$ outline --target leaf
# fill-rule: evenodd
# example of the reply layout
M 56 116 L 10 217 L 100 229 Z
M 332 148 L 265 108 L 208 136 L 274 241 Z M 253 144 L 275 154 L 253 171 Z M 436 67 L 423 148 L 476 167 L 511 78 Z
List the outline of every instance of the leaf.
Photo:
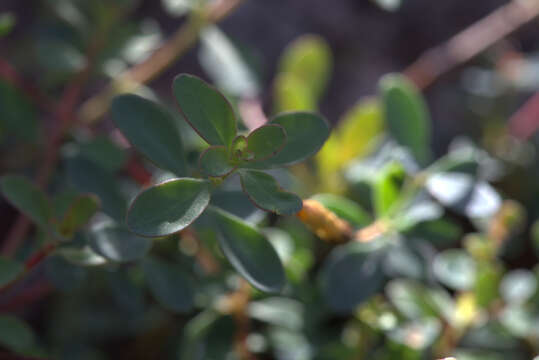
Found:
M 505 302 L 512 305 L 520 305 L 531 299 L 536 292 L 538 287 L 538 281 L 533 272 L 523 269 L 511 271 L 504 276 L 500 285 L 500 294 Z
M 345 197 L 327 193 L 329 194 L 317 194 L 311 198 L 319 202 L 339 217 L 350 222 L 356 226 L 367 226 L 371 221 L 370 215 L 358 204 Z
M 73 203 L 71 204 L 58 225 L 58 230 L 61 235 L 68 238 L 71 238 L 75 232 L 85 225 L 97 211 L 100 204 L 98 198 L 92 195 L 81 195 L 75 199 Z
M 292 215 L 300 211 L 302 207 L 302 200 L 296 195 L 290 192 L 281 189 L 275 179 L 271 176 L 261 171 L 247 170 L 240 172 L 240 178 L 243 189 L 253 203 L 264 210 L 274 212 L 278 214 L 283 214 Z
M 229 154 L 227 148 L 223 146 L 210 146 L 203 152 L 201 154 L 199 158 L 199 169 L 202 174 L 208 177 L 222 177 L 227 175 L 232 172 L 235 168 L 235 166 L 231 164 L 229 158 Z
M 110 224 L 101 224 L 94 228 L 90 233 L 90 238 L 89 243 L 92 249 L 97 253 L 110 260 L 118 262 L 130 262 L 144 257 L 149 252 L 153 242 L 149 239 L 140 237 L 119 226 Z
M 236 118 L 233 109 L 229 103 L 221 93 L 200 79 L 191 75 L 181 74 L 174 79 L 173 86 L 173 91 L 181 111 L 184 118 L 203 139 L 211 145 L 222 145 L 229 147 L 236 134 Z
M 285 146 L 279 153 L 269 159 L 258 162 L 252 164 L 252 167 L 261 168 L 278 167 L 295 163 L 302 161 L 315 154 L 322 146 L 329 136 L 329 126 L 325 119 L 319 115 L 313 113 L 303 112 L 291 112 L 278 115 L 271 120 L 270 124 L 274 124 L 281 125 L 284 129 L 287 137 Z
M 217 208 L 212 207 L 212 212 L 215 216 L 220 231 L 219 242 L 223 252 L 234 268 L 243 276 L 255 287 L 266 292 L 277 292 L 281 290 L 285 282 L 285 276 L 282 264 L 275 250 L 268 241 L 257 229 L 235 216 Z
M 80 248 L 76 247 L 66 247 L 58 249 L 56 253 L 61 256 L 70 263 L 74 265 L 85 266 L 99 266 L 104 264 L 108 261 L 105 258 L 98 254 L 92 249 L 88 246 L 84 246 Z
M 18 277 L 22 273 L 24 266 L 20 263 L 10 259 L 0 256 L 0 288 L 10 283 Z
M 249 156 L 248 160 L 253 161 L 258 161 L 267 159 L 273 157 L 283 149 L 286 143 L 287 137 L 284 129 L 281 125 L 271 124 L 269 125 L 262 126 L 254 130 L 248 135 L 246 151 L 248 152 Z
M 52 214 L 52 210 L 49 201 L 44 192 L 43 192 L 23 176 L 15 175 L 5 175 L 0 178 L 0 190 L 7 200 L 21 212 L 28 216 L 33 221 L 42 227 L 47 227 Z
M 311 91 L 305 83 L 292 74 L 288 73 L 281 73 L 276 78 L 274 87 L 275 107 L 277 112 L 290 111 L 316 111 L 318 106 L 315 99 Z
M 155 237 L 167 236 L 182 230 L 189 225 L 200 216 L 207 206 L 210 199 L 210 195 L 207 181 L 188 178 L 181 178 L 163 182 L 147 189 L 142 192 L 135 198 L 130 207 L 127 214 L 127 224 L 131 231 L 142 236 Z
M 391 162 L 382 168 L 379 172 L 374 183 L 373 200 L 374 207 L 378 216 L 386 215 L 393 205 L 397 202 L 401 195 L 401 189 L 406 176 L 406 172 L 402 165 L 396 162 Z
M 327 42 L 319 36 L 315 35 L 303 35 L 288 45 L 283 54 L 279 66 L 279 72 L 293 75 L 297 79 L 302 82 L 311 93 L 315 102 L 321 96 L 328 82 L 332 65 L 332 57 L 331 50 Z
M 180 266 L 153 258 L 146 258 L 142 263 L 142 267 L 146 278 L 146 282 L 151 292 L 157 301 L 164 307 L 174 312 L 185 313 L 190 311 L 194 305 L 194 285 L 188 275 L 184 272 Z
M 105 136 L 98 136 L 89 142 L 80 145 L 80 155 L 95 163 L 104 169 L 112 173 L 121 170 L 127 162 L 127 154 L 125 150 Z
M 471 289 L 475 283 L 476 279 L 476 266 L 475 262 L 465 251 L 457 249 L 449 249 L 438 254 L 433 263 L 433 273 L 440 282 L 452 289 L 462 291 Z
M 38 121 L 34 107 L 27 97 L 19 90 L 6 81 L 0 79 L 0 109 L 2 109 L 2 115 L 0 119 L 0 130 L 3 134 L 1 135 L 11 138 L 12 136 L 25 142 L 31 142 L 35 141 L 38 135 Z
M 323 279 L 322 283 L 324 296 L 327 302 L 333 310 L 339 313 L 347 313 L 351 312 L 360 304 L 366 301 L 376 293 L 381 290 L 385 281 L 383 272 L 381 268 L 379 252 L 380 248 L 377 244 L 371 243 L 366 244 L 360 243 L 353 243 L 336 249 L 330 255 L 323 267 L 322 272 Z
M 429 162 L 431 157 L 430 144 L 430 119 L 428 111 L 424 101 L 418 90 L 411 82 L 401 75 L 391 74 L 383 77 L 380 82 L 380 93 L 382 100 L 387 125 L 392 136 L 400 145 L 408 147 L 416 159 L 420 164 L 425 165 Z
M 13 14 L 9 12 L 5 12 L 0 14 L 0 38 L 6 35 L 11 31 L 15 24 L 15 18 Z
M 18 352 L 27 350 L 33 346 L 35 342 L 35 337 L 33 331 L 26 323 L 14 316 L 10 315 L 0 315 L 0 345 L 12 351 Z
M 252 98 L 257 96 L 260 91 L 258 83 L 255 75 L 243 58 L 242 55 L 227 36 L 217 26 L 206 26 L 201 33 L 201 45 L 199 53 L 200 64 L 220 88 L 229 93 L 242 98 Z
M 172 116 L 168 113 L 157 104 L 140 96 L 132 94 L 124 94 L 116 97 L 113 101 L 111 108 L 111 113 L 115 123 L 132 145 L 145 156 L 158 166 L 164 169 L 169 170 L 179 176 L 186 175 L 186 164 L 184 158 L 182 141 L 179 133 L 173 122 Z

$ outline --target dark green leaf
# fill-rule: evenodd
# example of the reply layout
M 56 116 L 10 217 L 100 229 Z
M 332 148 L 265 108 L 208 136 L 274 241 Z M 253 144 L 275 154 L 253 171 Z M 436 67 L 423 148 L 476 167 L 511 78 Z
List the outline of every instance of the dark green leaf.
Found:
M 61 235 L 68 238 L 72 237 L 74 233 L 86 224 L 96 212 L 99 207 L 99 199 L 92 195 L 81 195 L 75 199 L 73 203 L 71 204 L 58 225 L 58 230 Z
M 421 95 L 412 83 L 404 77 L 399 75 L 392 74 L 384 76 L 380 82 L 380 90 L 387 124 L 391 134 L 398 143 L 403 146 L 408 147 L 419 163 L 426 165 L 429 161 L 431 157 L 430 144 L 430 119 L 427 108 Z
M 142 236 L 157 237 L 166 236 L 180 231 L 189 225 L 204 211 L 208 204 L 210 199 L 210 195 L 208 187 L 208 182 L 202 180 L 187 178 L 181 178 L 167 181 L 149 188 L 140 193 L 134 200 L 128 211 L 127 218 L 127 226 L 134 232 Z
M 112 104 L 111 111 L 115 124 L 122 132 L 133 146 L 158 166 L 164 169 L 169 170 L 179 176 L 185 175 L 186 171 L 186 167 L 180 134 L 174 125 L 170 114 L 169 114 L 157 104 L 145 98 L 132 94 L 127 94 L 116 97 Z
M 211 177 L 221 177 L 227 175 L 235 169 L 234 165 L 230 164 L 228 149 L 223 146 L 210 146 L 200 155 L 199 162 L 199 169 L 204 176 Z
M 264 160 L 274 156 L 283 149 L 286 143 L 286 136 L 284 128 L 282 126 L 274 124 L 270 124 L 258 128 L 251 132 L 247 138 L 247 146 L 246 150 L 248 153 L 248 160 L 257 161 Z
M 181 74 L 174 79 L 173 86 L 173 91 L 183 116 L 201 137 L 211 145 L 222 145 L 229 147 L 236 134 L 236 120 L 234 112 L 231 106 L 221 93 L 200 79 L 191 75 Z
M 212 213 L 215 215 L 220 232 L 219 240 L 221 248 L 228 259 L 237 271 L 243 276 L 254 286 L 262 291 L 271 292 L 278 292 L 284 286 L 285 280 L 284 270 L 280 260 L 275 250 L 264 236 L 255 228 L 235 216 L 217 208 L 212 208 Z
M 347 313 L 353 311 L 358 305 L 367 300 L 382 288 L 385 280 L 383 272 L 380 265 L 379 246 L 375 244 L 352 243 L 352 244 L 337 248 L 329 257 L 323 269 L 323 292 L 326 300 L 333 310 L 340 313 Z
M 278 214 L 286 214 L 291 215 L 300 211 L 302 207 L 302 200 L 296 195 L 290 192 L 281 189 L 276 181 L 272 176 L 260 171 L 249 170 L 245 170 L 240 173 L 242 186 L 251 201 L 257 206 L 264 210 L 274 212 Z
M 0 345 L 10 350 L 17 352 L 27 350 L 34 345 L 35 339 L 32 329 L 27 324 L 16 317 L 11 315 L 0 315 Z
M 91 230 L 90 237 L 90 246 L 99 254 L 110 260 L 118 262 L 127 262 L 139 259 L 146 255 L 151 247 L 152 243 L 150 239 L 144 238 L 137 236 L 125 229 L 116 225 L 110 224 L 103 224 Z
M 275 167 L 287 165 L 302 161 L 315 154 L 322 146 L 329 136 L 329 126 L 325 119 L 319 115 L 313 113 L 303 112 L 291 112 L 278 115 L 269 123 L 280 125 L 284 128 L 287 137 L 285 146 L 278 154 L 268 159 L 252 164 L 253 167 L 260 168 Z
M 317 194 L 311 198 L 319 202 L 339 217 L 352 223 L 357 226 L 365 226 L 371 222 L 372 220 L 369 214 L 358 204 L 345 197 L 328 193 L 326 194 Z
M 80 154 L 84 157 L 100 166 L 107 171 L 114 172 L 123 168 L 127 160 L 127 156 L 126 151 L 113 142 L 108 137 L 102 136 L 98 136 L 91 141 L 80 145 Z
M 184 313 L 190 311 L 194 304 L 194 286 L 191 280 L 180 266 L 162 261 L 154 258 L 146 258 L 142 264 L 147 284 L 153 295 L 160 304 L 171 311 Z
M 8 284 L 17 278 L 19 274 L 24 270 L 24 266 L 18 262 L 4 257 L 0 257 L 0 288 Z
M 33 221 L 43 227 L 47 227 L 50 219 L 52 210 L 48 199 L 45 194 L 32 183 L 23 176 L 15 175 L 7 175 L 0 178 L 0 190 L 7 200 L 20 211 L 29 217 Z

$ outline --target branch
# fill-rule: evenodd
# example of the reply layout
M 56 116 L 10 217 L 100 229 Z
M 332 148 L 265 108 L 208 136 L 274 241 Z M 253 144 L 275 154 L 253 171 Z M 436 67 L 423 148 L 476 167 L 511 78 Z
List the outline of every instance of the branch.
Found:
M 147 59 L 141 63 L 134 66 L 127 70 L 114 80 L 99 93 L 86 101 L 82 106 L 79 113 L 80 118 L 87 123 L 93 123 L 99 120 L 108 109 L 111 99 L 116 95 L 120 93 L 133 92 L 142 85 L 149 82 L 160 74 L 173 64 L 176 59 L 182 55 L 196 43 L 200 30 L 206 25 L 219 22 L 228 16 L 234 10 L 246 0 L 221 0 L 213 2 L 203 11 L 201 16 L 196 16 L 191 18 L 181 27 L 155 52 Z
M 509 120 L 509 131 L 514 136 L 521 139 L 528 139 L 535 133 L 539 126 L 539 92 L 536 92 Z
M 486 49 L 527 23 L 539 16 L 539 0 L 513 0 L 451 38 L 446 42 L 427 51 L 405 70 L 404 74 L 408 77 L 421 89 L 425 89 L 438 79 L 439 77 L 471 59 Z

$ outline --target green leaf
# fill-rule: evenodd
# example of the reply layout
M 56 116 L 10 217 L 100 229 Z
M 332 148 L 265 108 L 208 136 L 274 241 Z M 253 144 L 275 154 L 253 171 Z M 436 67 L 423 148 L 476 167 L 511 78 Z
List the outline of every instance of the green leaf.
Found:
M 515 305 L 519 305 L 529 301 L 536 292 L 538 288 L 538 281 L 533 272 L 526 269 L 519 269 L 508 272 L 503 278 L 500 285 L 500 293 L 504 301 L 509 304 Z
M 153 242 L 149 239 L 140 237 L 119 226 L 109 223 L 107 224 L 101 224 L 95 228 L 90 232 L 90 239 L 89 243 L 92 249 L 97 253 L 110 260 L 117 262 L 128 262 L 142 258 L 149 252 Z
M 68 238 L 72 237 L 76 231 L 85 225 L 98 210 L 100 203 L 98 198 L 93 195 L 81 195 L 74 200 L 71 204 L 58 225 L 58 230 L 61 235 Z
M 208 177 L 222 177 L 227 175 L 232 172 L 236 167 L 230 163 L 228 149 L 223 146 L 210 146 L 203 152 L 201 154 L 199 158 L 199 169 L 202 174 Z
M 194 305 L 194 286 L 188 275 L 184 272 L 180 266 L 153 258 L 146 258 L 142 263 L 142 267 L 145 275 L 147 284 L 151 292 L 157 301 L 164 307 L 172 311 L 183 313 L 190 311 Z
M 412 153 L 418 162 L 425 166 L 431 159 L 430 140 L 430 117 L 425 103 L 420 93 L 411 82 L 401 75 L 391 74 L 383 77 L 380 82 L 380 93 L 382 100 L 387 124 L 390 132 L 394 139 L 401 145 L 409 148 Z
M 158 184 L 147 189 L 140 193 L 133 201 L 128 211 L 127 218 L 127 226 L 134 232 L 142 236 L 155 237 L 167 236 L 180 231 L 189 225 L 199 217 L 207 206 L 210 199 L 210 195 L 207 181 L 188 178 L 180 178 L 171 180 Z
M 60 248 L 55 252 L 59 255 L 62 256 L 65 260 L 74 265 L 85 266 L 99 266 L 105 264 L 108 260 L 95 252 L 89 246 L 77 247 L 71 246 L 73 247 L 66 247 Z
M 0 288 L 10 283 L 17 278 L 24 268 L 22 264 L 13 260 L 0 256 Z
M 33 331 L 26 323 L 14 316 L 10 315 L 0 315 L 0 345 L 12 351 L 18 352 L 27 350 L 33 346 L 35 341 L 35 337 Z
M 330 256 L 324 265 L 322 272 L 322 277 L 323 293 L 327 302 L 333 310 L 339 313 L 347 313 L 353 311 L 358 305 L 367 300 L 380 290 L 382 289 L 384 282 L 384 275 L 380 265 L 379 246 L 372 243 L 370 244 L 355 243 L 337 248 Z
M 11 138 L 12 136 L 25 142 L 32 142 L 36 140 L 38 133 L 38 121 L 36 116 L 36 112 L 33 105 L 28 99 L 26 95 L 6 81 L 0 79 L 0 109 L 2 109 L 2 115 L 0 118 L 0 131 L 3 137 L 5 136 Z
M 311 91 L 305 83 L 292 74 L 288 73 L 281 73 L 276 78 L 274 87 L 275 107 L 277 112 L 290 111 L 317 111 L 317 103 Z
M 123 168 L 127 161 L 128 156 L 125 150 L 105 136 L 98 136 L 89 142 L 80 145 L 80 155 L 97 164 L 107 171 L 114 172 L 121 170 Z
M 345 197 L 327 193 L 329 194 L 317 194 L 311 198 L 319 202 L 339 217 L 352 223 L 357 226 L 367 226 L 372 220 L 369 214 L 358 204 Z
M 241 182 L 243 189 L 253 203 L 257 206 L 264 210 L 274 212 L 278 214 L 283 214 L 292 215 L 300 211 L 302 207 L 302 200 L 296 195 L 290 192 L 281 189 L 275 179 L 271 176 L 261 171 L 245 170 L 240 173 Z
M 173 91 L 181 111 L 184 118 L 205 141 L 212 145 L 222 145 L 229 147 L 233 140 L 236 134 L 236 118 L 233 110 L 231 106 L 224 96 L 218 91 L 200 79 L 191 75 L 181 74 L 174 79 L 173 86 Z
M 393 205 L 399 199 L 401 192 L 401 188 L 404 182 L 406 174 L 405 170 L 401 164 L 395 162 L 391 162 L 384 167 L 378 174 L 377 178 L 374 185 L 373 200 L 374 207 L 378 216 L 386 215 Z
M 0 178 L 0 190 L 7 200 L 21 212 L 28 216 L 33 221 L 39 225 L 46 228 L 48 226 L 52 212 L 50 203 L 45 193 L 43 192 L 23 176 L 15 175 L 7 175 Z
M 115 124 L 122 132 L 133 146 L 158 166 L 164 169 L 169 170 L 179 176 L 186 175 L 186 164 L 184 158 L 182 142 L 178 130 L 173 123 L 172 116 L 168 113 L 157 104 L 145 98 L 132 94 L 125 94 L 117 97 L 113 100 L 111 111 Z
M 248 153 L 248 160 L 253 161 L 258 161 L 267 159 L 274 156 L 284 148 L 287 139 L 285 131 L 282 126 L 274 124 L 262 126 L 252 131 L 247 138 L 247 146 L 246 150 Z
M 269 159 L 258 162 L 252 164 L 252 167 L 260 168 L 277 167 L 288 165 L 302 161 L 315 154 L 323 145 L 329 135 L 329 126 L 325 119 L 319 115 L 313 113 L 303 112 L 291 112 L 278 115 L 271 120 L 270 124 L 274 124 L 281 125 L 284 129 L 287 137 L 285 146 L 279 153 Z
M 13 14 L 9 12 L 5 12 L 0 14 L 0 38 L 6 35 L 11 31 L 15 24 L 15 18 Z
M 438 279 L 442 283 L 452 289 L 462 291 L 471 289 L 475 283 L 476 279 L 476 264 L 472 257 L 468 255 L 465 251 L 458 249 L 449 249 L 438 254 L 433 263 L 433 273 Z
M 235 216 L 217 208 L 212 207 L 212 212 L 215 216 L 220 231 L 219 242 L 223 252 L 235 269 L 251 283 L 255 287 L 266 292 L 278 292 L 284 286 L 285 280 L 284 270 L 281 262 L 275 250 L 269 242 L 257 229 Z

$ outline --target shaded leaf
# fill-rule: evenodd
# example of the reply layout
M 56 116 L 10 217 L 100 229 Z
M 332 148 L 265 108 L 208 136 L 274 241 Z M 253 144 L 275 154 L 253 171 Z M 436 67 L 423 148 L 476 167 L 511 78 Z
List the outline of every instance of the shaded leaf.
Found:
M 169 114 L 157 104 L 140 96 L 132 94 L 119 95 L 114 99 L 111 107 L 111 111 L 115 124 L 122 132 L 133 146 L 158 166 L 164 169 L 169 170 L 179 176 L 185 175 L 186 169 L 181 138 L 177 129 L 174 125 L 171 115 Z
M 110 172 L 114 172 L 123 168 L 127 160 L 127 155 L 125 150 L 121 148 L 107 137 L 103 136 L 98 136 L 89 142 L 80 145 L 80 155 L 95 163 L 104 169 Z
M 236 167 L 230 163 L 229 157 L 229 153 L 227 148 L 223 146 L 210 146 L 203 152 L 201 154 L 199 158 L 199 169 L 204 176 L 211 177 L 221 177 L 226 175 L 232 172 Z
M 237 271 L 243 276 L 254 286 L 262 291 L 271 292 L 278 292 L 284 286 L 285 280 L 284 270 L 280 260 L 275 250 L 266 238 L 257 229 L 235 216 L 217 208 L 211 208 L 215 217 L 220 231 L 219 242 L 224 254 Z
M 145 275 L 147 284 L 152 294 L 160 304 L 171 311 L 183 313 L 190 311 L 194 305 L 194 286 L 188 275 L 184 272 L 180 266 L 153 258 L 146 258 L 142 263 L 142 267 Z
M 16 261 L 0 256 L 0 288 L 8 284 L 17 278 L 24 268 L 22 264 Z
M 68 238 L 73 236 L 75 232 L 85 225 L 97 211 L 99 207 L 99 199 L 92 195 L 81 195 L 75 199 L 73 203 L 69 207 L 58 225 L 58 230 L 61 235 Z
M 16 352 L 27 350 L 34 345 L 35 339 L 33 331 L 26 323 L 14 316 L 10 315 L 0 315 L 0 345 Z
M 383 77 L 380 82 L 380 91 L 387 125 L 392 136 L 402 146 L 408 147 L 414 156 L 420 164 L 425 165 L 429 162 L 431 157 L 430 142 L 430 118 L 427 108 L 421 95 L 412 83 L 404 77 L 399 75 L 391 74 Z
M 128 211 L 127 218 L 127 226 L 134 232 L 142 236 L 157 237 L 166 236 L 177 232 L 183 229 L 189 225 L 204 211 L 208 204 L 210 199 L 210 195 L 207 182 L 202 180 L 187 178 L 181 178 L 179 179 L 169 180 L 151 187 L 141 192 L 133 201 Z
M 191 75 L 181 74 L 174 79 L 173 86 L 173 91 L 184 118 L 195 130 L 203 139 L 211 145 L 222 145 L 229 147 L 236 134 L 236 120 L 234 112 L 230 104 L 221 93 L 200 79 Z
M 33 221 L 43 227 L 47 227 L 52 214 L 51 206 L 47 197 L 40 189 L 24 177 L 17 175 L 8 175 L 0 177 L 0 189 L 5 198 L 20 211 L 29 217 Z
M 302 209 L 302 200 L 296 195 L 290 192 L 281 189 L 276 181 L 272 176 L 260 171 L 249 170 L 245 170 L 240 173 L 242 187 L 252 202 L 257 206 L 267 211 L 271 211 L 280 214 L 286 214 L 291 215 L 296 213 Z
M 101 224 L 91 230 L 90 235 L 90 245 L 95 252 L 110 260 L 118 262 L 127 262 L 139 259 L 145 256 L 152 246 L 152 240 L 137 236 L 123 228 L 113 224 Z
M 274 156 L 282 150 L 286 143 L 287 139 L 284 128 L 282 126 L 274 124 L 262 126 L 250 132 L 247 138 L 247 145 L 246 150 L 248 154 L 248 160 L 257 161 L 264 160 Z

